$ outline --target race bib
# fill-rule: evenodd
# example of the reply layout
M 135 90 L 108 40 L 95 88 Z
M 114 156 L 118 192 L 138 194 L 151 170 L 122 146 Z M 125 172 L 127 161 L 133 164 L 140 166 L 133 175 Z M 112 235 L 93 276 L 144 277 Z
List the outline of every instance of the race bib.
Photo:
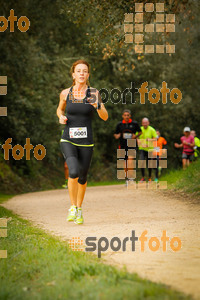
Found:
M 87 127 L 73 127 L 75 128 L 70 128 L 69 130 L 69 134 L 70 138 L 87 138 Z
M 123 133 L 123 138 L 126 139 L 131 139 L 132 137 L 132 133 Z

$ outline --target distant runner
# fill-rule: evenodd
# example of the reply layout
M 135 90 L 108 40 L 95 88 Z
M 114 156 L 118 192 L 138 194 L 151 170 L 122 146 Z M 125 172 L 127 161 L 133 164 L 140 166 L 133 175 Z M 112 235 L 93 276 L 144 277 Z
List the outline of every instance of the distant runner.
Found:
M 62 185 L 63 188 L 67 188 L 68 186 L 68 180 L 69 172 L 68 167 L 66 162 L 64 162 L 64 170 L 65 180 L 65 184 Z
M 194 148 L 194 156 L 196 160 L 200 155 L 200 140 L 196 135 L 196 131 L 192 130 L 191 129 L 191 134 L 194 138 L 195 145 Z
M 148 153 L 149 151 L 153 151 L 153 143 L 152 139 L 157 139 L 157 137 L 156 130 L 148 124 L 150 124 L 150 123 L 148 118 L 143 118 L 142 121 L 142 125 L 141 127 L 142 133 L 139 137 L 138 141 L 140 153 L 140 160 L 144 161 L 145 162 L 148 169 L 148 173 L 149 177 L 148 176 L 148 181 L 151 181 L 151 178 L 152 168 L 148 168 L 148 161 L 153 159 L 148 157 Z M 141 168 L 142 177 L 140 181 L 142 182 L 145 181 L 145 168 Z
M 158 178 L 161 173 L 162 168 L 159 166 L 159 162 L 160 158 L 167 150 L 166 151 L 167 147 L 167 142 L 165 138 L 160 136 L 160 132 L 157 128 L 156 132 L 157 136 L 157 140 L 156 142 L 157 146 L 153 148 L 155 149 L 154 150 L 153 152 L 156 157 L 157 163 L 157 168 L 155 169 L 156 173 L 156 177 L 155 180 L 157 183 L 158 179 Z
M 193 147 L 195 146 L 194 139 L 194 137 L 190 134 L 190 130 L 191 131 L 189 127 L 185 127 L 183 131 L 185 135 L 180 138 L 181 142 L 181 144 L 175 143 L 174 144 L 175 147 L 178 148 L 183 148 L 182 157 L 182 164 L 184 170 L 192 161 L 194 157 L 194 151 Z
M 126 108 L 123 112 L 122 116 L 123 120 L 118 123 L 116 127 L 115 133 L 114 135 L 115 139 L 119 139 L 119 143 L 120 141 L 118 148 L 121 149 L 125 149 L 126 151 L 128 150 L 128 146 L 127 141 L 131 139 L 134 139 L 135 141 L 135 146 L 131 147 L 131 148 L 136 150 L 137 146 L 136 145 L 136 138 L 137 138 L 142 134 L 141 129 L 137 122 L 132 120 L 131 117 L 131 111 L 127 109 Z M 132 160 L 135 158 L 131 156 L 126 154 L 125 159 L 128 160 Z M 126 166 L 125 167 L 126 177 L 128 177 L 128 173 L 127 172 L 128 170 Z M 126 184 L 128 184 L 128 181 L 126 181 Z
M 68 180 L 69 172 L 68 167 L 66 163 L 66 160 L 64 163 L 64 170 L 65 182 L 62 186 L 62 187 L 67 189 L 68 187 Z M 64 131 L 65 130 L 62 130 L 62 135 Z

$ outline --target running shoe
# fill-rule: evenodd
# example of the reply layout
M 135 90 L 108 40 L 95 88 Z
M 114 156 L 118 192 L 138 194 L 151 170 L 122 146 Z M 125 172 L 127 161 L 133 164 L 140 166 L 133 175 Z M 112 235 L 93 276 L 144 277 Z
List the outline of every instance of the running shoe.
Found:
M 82 213 L 82 208 L 78 208 L 77 211 L 77 215 L 75 220 L 73 221 L 77 224 L 83 224 L 84 221 Z
M 150 182 L 153 180 L 150 178 L 147 180 Z
M 67 221 L 74 221 L 76 219 L 77 213 L 77 209 L 75 205 L 74 205 L 70 207 L 69 212 L 67 217 Z
M 158 178 L 154 178 L 156 179 L 153 181 L 158 182 Z
M 68 183 L 66 179 L 65 184 L 62 185 L 62 187 L 67 189 L 68 187 Z

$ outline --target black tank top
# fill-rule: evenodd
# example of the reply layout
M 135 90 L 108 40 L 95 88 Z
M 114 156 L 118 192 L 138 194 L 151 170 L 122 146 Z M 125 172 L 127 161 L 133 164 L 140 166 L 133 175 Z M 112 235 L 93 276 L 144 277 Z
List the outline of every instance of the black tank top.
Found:
M 94 146 L 93 142 L 92 125 L 92 118 L 95 108 L 88 102 L 87 98 L 92 96 L 91 95 L 90 87 L 88 86 L 85 98 L 80 100 L 81 99 L 74 99 L 72 93 L 73 85 L 68 94 L 66 101 L 66 113 L 67 121 L 61 138 L 61 142 L 67 141 L 73 143 L 71 144 L 86 146 Z

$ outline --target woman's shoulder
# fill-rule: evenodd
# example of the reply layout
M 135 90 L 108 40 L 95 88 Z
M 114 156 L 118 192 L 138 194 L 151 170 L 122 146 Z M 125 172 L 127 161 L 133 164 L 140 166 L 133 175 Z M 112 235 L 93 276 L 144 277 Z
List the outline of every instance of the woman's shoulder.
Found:
M 68 95 L 71 88 L 71 87 L 68 88 L 61 91 L 60 96 L 63 100 L 66 100 Z

